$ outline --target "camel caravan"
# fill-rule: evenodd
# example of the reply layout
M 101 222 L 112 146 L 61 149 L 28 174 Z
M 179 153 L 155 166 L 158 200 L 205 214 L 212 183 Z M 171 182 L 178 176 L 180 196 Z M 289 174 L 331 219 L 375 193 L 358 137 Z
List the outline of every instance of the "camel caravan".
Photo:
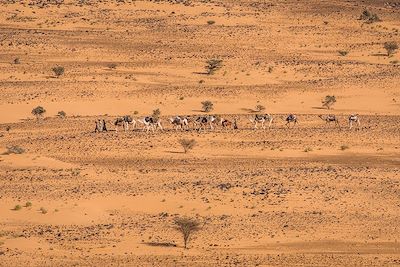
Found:
M 212 130 L 219 128 L 226 131 L 239 129 L 238 123 L 239 119 L 236 115 L 233 120 L 231 120 L 215 115 L 185 116 L 178 115 L 169 118 L 168 121 L 174 131 L 187 131 L 193 129 L 199 132 L 203 131 Z M 164 131 L 161 119 L 157 116 L 148 116 L 138 119 L 134 119 L 131 115 L 126 115 L 118 118 L 111 122 L 114 126 L 114 131 L 118 132 L 120 127 L 125 131 L 134 130 L 138 128 L 147 133 L 158 131 L 156 130 Z M 270 129 L 275 121 L 273 116 L 270 114 L 257 114 L 248 118 L 248 119 L 253 125 L 253 129 L 258 129 L 260 124 L 262 130 Z M 340 124 L 338 118 L 332 114 L 326 115 L 318 115 L 325 123 L 327 125 L 333 124 L 340 129 Z M 294 114 L 289 114 L 283 119 L 287 128 L 294 127 L 298 124 L 298 117 Z M 355 123 L 357 130 L 361 126 L 360 119 L 358 114 L 351 114 L 348 118 L 349 129 L 352 129 Z M 99 119 L 95 121 L 95 132 L 106 132 L 108 131 L 105 119 Z

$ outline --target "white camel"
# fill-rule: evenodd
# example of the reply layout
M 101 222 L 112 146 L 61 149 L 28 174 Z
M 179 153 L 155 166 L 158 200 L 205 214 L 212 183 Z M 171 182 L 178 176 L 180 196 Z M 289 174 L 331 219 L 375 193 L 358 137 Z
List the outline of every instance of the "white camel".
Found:
M 212 131 L 214 129 L 214 125 L 217 123 L 217 119 L 215 116 L 209 115 L 211 116 L 200 116 L 196 118 L 193 122 L 195 126 L 196 126 L 198 131 L 201 131 L 201 129 L 204 129 L 205 132 L 208 125 Z
M 161 123 L 161 119 L 155 119 L 152 117 L 146 117 L 142 119 L 140 119 L 137 121 L 143 125 L 143 131 L 149 132 L 151 130 L 153 133 L 158 127 L 162 132 L 163 130 L 163 128 Z
M 353 123 L 356 123 L 359 128 L 360 126 L 360 119 L 358 114 L 351 114 L 348 119 L 349 123 L 349 129 L 352 129 L 353 125 Z
M 260 115 L 262 114 L 257 114 L 253 117 L 249 118 L 250 122 L 254 123 L 254 129 L 258 129 L 257 125 L 259 124 L 257 123 L 261 123 L 261 127 L 262 129 L 266 129 L 265 123 L 268 122 L 268 128 L 270 128 L 272 124 L 273 120 L 273 119 L 272 115 L 268 114 Z
M 188 131 L 189 127 L 188 118 L 179 116 L 174 116 L 176 117 L 171 117 L 169 120 L 172 125 L 173 125 L 175 130 L 181 129 L 182 130 L 187 129 Z

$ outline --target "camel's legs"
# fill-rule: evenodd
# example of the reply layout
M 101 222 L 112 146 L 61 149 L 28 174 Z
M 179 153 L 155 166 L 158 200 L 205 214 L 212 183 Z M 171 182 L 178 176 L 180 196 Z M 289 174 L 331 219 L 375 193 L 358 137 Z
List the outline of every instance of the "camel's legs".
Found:
M 162 132 L 164 130 L 161 123 L 162 122 L 158 122 L 155 128 L 158 126 Z
M 271 118 L 270 117 L 269 122 L 268 128 L 270 128 L 272 124 L 273 118 Z

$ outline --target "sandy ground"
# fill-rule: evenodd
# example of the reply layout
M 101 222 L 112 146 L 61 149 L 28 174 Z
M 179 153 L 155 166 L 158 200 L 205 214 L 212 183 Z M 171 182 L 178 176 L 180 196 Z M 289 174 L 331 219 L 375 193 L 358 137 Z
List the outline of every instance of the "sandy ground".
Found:
M 0 193 L 0 266 L 356 266 L 400 266 L 400 52 L 388 57 L 382 43 L 389 41 L 400 41 L 400 4 L 394 1 L 187 1 L 0 1 Z M 200 102 L 211 99 L 215 108 L 212 112 L 231 120 L 238 116 L 239 130 L 174 131 L 167 121 L 168 117 L 177 114 L 202 114 Z M 147 134 L 139 130 L 114 132 L 110 124 L 117 116 L 129 114 L 138 119 L 149 114 L 156 108 L 160 109 L 166 131 Z M 197 218 L 202 228 L 191 237 L 188 249 L 184 249 L 181 235 L 173 227 L 174 218 L 183 216 Z M 275 122 L 270 130 L 254 130 L 248 118 L 258 103 L 275 116 Z M 213 75 L 205 74 L 205 61 L 212 58 L 223 59 L 223 67 Z M 381 22 L 367 24 L 357 18 L 366 7 L 379 15 Z M 342 126 L 326 125 L 317 115 L 330 113 L 337 115 Z M 94 133 L 94 120 L 104 118 L 112 130 L 106 133 Z M 177 141 L 183 138 L 196 139 L 196 146 L 185 154 Z M 347 125 L 347 116 L 352 113 L 360 114 L 361 126 L 350 130 Z M 336 95 L 337 102 L 330 111 L 321 107 L 321 100 L 327 95 Z M 284 125 L 285 115 L 296 113 L 300 123 L 292 129 Z M 37 121 L 30 113 L 38 104 L 46 108 L 45 118 Z M 57 79 L 52 71 L 53 66 L 63 66 L 66 72 Z M 24 148 L 23 154 L 7 154 L 10 145 Z M 66 119 L 54 117 L 61 109 L 67 113 Z M 348 51 L 344 57 L 337 51 Z

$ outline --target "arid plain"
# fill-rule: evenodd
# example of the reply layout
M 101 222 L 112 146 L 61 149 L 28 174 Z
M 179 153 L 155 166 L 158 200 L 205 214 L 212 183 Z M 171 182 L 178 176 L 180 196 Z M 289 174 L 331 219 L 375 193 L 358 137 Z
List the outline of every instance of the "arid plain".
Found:
M 24 1 L 0 0 L 0 266 L 397 266 L 400 262 L 400 51 L 388 57 L 384 42 L 400 42 L 400 2 L 391 0 L 380 1 L 261 0 L 79 1 Z M 211 100 L 215 107 L 210 113 L 232 120 L 237 117 L 239 129 L 229 129 L 174 131 L 167 118 L 176 115 L 203 115 L 201 101 Z M 136 119 L 149 115 L 159 108 L 165 132 L 146 133 L 139 129 L 115 132 L 112 123 L 117 116 L 130 115 Z M 188 249 L 184 249 L 181 233 L 174 228 L 174 219 L 183 217 L 195 218 L 201 226 L 189 240 Z M 254 130 L 249 118 L 258 104 L 275 117 L 271 128 Z M 206 74 L 206 60 L 222 59 L 222 67 L 212 75 Z M 326 124 L 317 115 L 336 114 L 341 128 Z M 96 119 L 106 119 L 110 132 L 94 133 L 94 127 Z M 185 154 L 178 141 L 183 138 L 194 139 L 197 144 Z M 351 114 L 359 114 L 361 126 L 349 130 L 347 118 Z M 285 127 L 286 114 L 296 114 L 299 122 L 295 127 Z M 328 95 L 335 95 L 336 102 L 329 111 L 320 102 Z M 366 9 L 380 17 L 371 23 L 359 18 Z M 39 121 L 30 112 L 38 105 L 47 110 Z M 57 66 L 64 67 L 64 73 L 57 78 L 51 69 Z M 65 119 L 56 116 L 59 111 L 67 113 Z

